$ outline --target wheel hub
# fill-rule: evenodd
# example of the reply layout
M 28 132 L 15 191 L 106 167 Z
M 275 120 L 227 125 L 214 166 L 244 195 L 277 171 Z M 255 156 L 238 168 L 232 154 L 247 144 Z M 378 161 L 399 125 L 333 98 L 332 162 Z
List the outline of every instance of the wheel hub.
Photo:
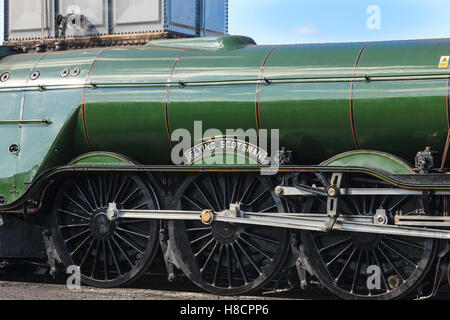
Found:
M 371 250 L 377 247 L 384 235 L 365 233 L 353 233 L 352 236 L 352 241 L 353 243 L 358 249 L 363 250 Z
M 220 244 L 225 245 L 233 243 L 238 237 L 239 233 L 239 230 L 237 226 L 229 223 L 219 222 L 217 222 L 213 224 L 212 229 L 212 234 L 213 236 Z
M 115 222 L 110 220 L 107 215 L 106 210 L 101 210 L 98 212 L 94 213 L 91 219 L 90 226 L 92 232 L 97 239 L 102 240 L 109 238 L 112 233 L 114 232 L 115 228 Z

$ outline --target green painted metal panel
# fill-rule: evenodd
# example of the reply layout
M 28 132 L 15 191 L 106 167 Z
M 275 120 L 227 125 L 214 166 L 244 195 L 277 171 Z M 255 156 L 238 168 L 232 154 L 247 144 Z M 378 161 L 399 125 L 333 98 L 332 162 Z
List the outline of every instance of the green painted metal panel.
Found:
M 92 150 L 106 150 L 124 154 L 143 163 L 167 163 L 170 159 L 170 146 L 165 128 L 165 116 L 164 103 L 166 92 L 165 84 L 168 80 L 170 72 L 181 50 L 164 50 L 160 48 L 151 49 L 145 48 L 136 48 L 132 49 L 113 49 L 105 51 L 98 59 L 93 69 L 90 78 L 92 82 L 100 82 L 108 84 L 121 83 L 118 87 L 100 88 L 87 92 L 86 115 L 86 121 L 88 134 L 92 143 Z M 123 85 L 137 84 L 156 83 L 157 87 L 123 87 Z
M 202 121 L 203 131 L 213 128 L 218 130 L 225 135 L 227 129 L 256 129 L 255 110 L 256 81 L 260 72 L 260 68 L 269 52 L 274 47 L 268 46 L 252 46 L 227 52 L 187 51 L 176 66 L 173 77 L 173 82 L 191 82 L 224 81 L 231 80 L 235 81 L 252 80 L 249 84 L 237 83 L 230 85 L 198 86 L 188 86 L 184 88 L 174 88 L 170 90 L 169 116 L 170 120 L 170 131 L 182 128 L 190 131 L 194 140 L 194 121 Z M 192 140 L 193 145 L 201 142 Z
M 320 164 L 326 166 L 349 167 L 360 167 L 383 170 L 393 174 L 412 174 L 416 173 L 412 170 L 410 165 L 403 160 L 399 158 L 386 153 L 366 150 L 359 150 L 357 151 L 347 152 L 336 156 Z
M 0 124 L 0 195 L 4 195 L 8 204 L 21 196 L 24 186 L 22 188 L 21 179 L 17 175 L 18 158 L 17 154 L 13 154 L 9 150 L 10 145 L 15 144 L 20 145 L 20 124 Z M 7 57 L 1 60 L 0 69 L 0 73 L 9 72 L 11 76 L 9 80 L 0 84 L 1 87 L 7 85 L 21 87 L 26 86 L 32 69 L 40 57 L 35 55 L 16 55 Z M 0 91 L 0 121 L 11 120 L 21 120 L 22 106 L 24 94 L 23 91 L 15 91 Z
M 443 152 L 449 127 L 447 115 L 448 79 L 441 79 L 390 81 L 369 81 L 355 84 L 355 100 L 354 111 L 356 135 L 361 148 L 376 150 L 381 150 L 401 156 L 408 159 L 413 159 L 417 151 L 429 146 L 434 150 Z M 369 44 L 361 56 L 357 75 L 367 75 L 371 77 L 383 75 L 426 75 L 437 74 L 448 76 L 448 68 L 439 68 L 440 57 L 450 55 L 450 45 L 449 41 L 433 40 L 420 41 L 383 42 Z
M 261 101 L 259 107 L 261 127 L 266 129 L 279 128 L 282 145 L 289 149 L 297 152 L 297 157 L 308 163 L 312 163 L 329 158 L 345 150 L 350 150 L 354 148 L 351 134 L 349 111 L 349 83 L 347 82 L 299 83 L 275 84 L 261 87 Z M 295 77 L 306 78 L 353 77 L 355 59 L 364 44 L 354 43 L 348 44 L 282 46 L 275 49 L 268 59 L 264 72 L 264 77 L 271 79 L 291 78 Z
M 0 60 L 0 72 L 11 71 L 11 80 L 0 84 L 1 107 L 0 122 L 0 158 L 0 194 L 6 194 L 9 203 L 18 198 L 39 173 L 90 151 L 103 151 L 123 154 L 143 164 L 170 164 L 171 145 L 168 139 L 174 130 L 181 128 L 193 131 L 194 121 L 203 121 L 203 131 L 214 127 L 225 133 L 225 129 L 280 129 L 280 144 L 295 152 L 297 164 L 317 164 L 334 155 L 359 148 L 373 149 L 398 155 L 412 161 L 416 152 L 427 146 L 442 152 L 449 127 L 448 110 L 448 68 L 439 68 L 440 57 L 450 55 L 450 40 L 394 42 L 273 46 L 257 46 L 243 42 L 240 46 L 237 38 L 222 38 L 216 42 L 210 39 L 206 43 L 196 40 L 169 42 L 141 47 L 97 49 L 49 53 L 42 55 L 13 55 Z M 60 77 L 60 73 L 66 67 L 72 70 L 78 66 L 82 72 L 77 76 Z M 21 145 L 19 156 L 12 156 L 7 149 L 12 142 Z M 42 74 L 37 81 L 27 80 L 33 68 Z M 50 118 L 50 126 L 34 121 Z
M 5 195 L 8 203 L 12 202 L 21 196 L 38 173 L 57 165 L 66 164 L 77 152 L 72 146 L 73 131 L 69 133 L 64 132 L 63 128 L 68 128 L 68 121 L 81 105 L 83 89 L 79 88 L 52 90 L 37 90 L 36 86 L 50 87 L 63 85 L 70 86 L 81 86 L 85 84 L 87 74 L 93 59 L 97 54 L 95 50 L 69 52 L 37 55 L 14 55 L 2 60 L 0 64 L 0 70 L 11 72 L 10 80 L 3 83 L 0 89 L 5 86 L 14 87 L 9 90 L 0 90 L 0 96 L 5 112 L 0 114 L 1 120 L 19 120 L 20 124 L 10 125 L 0 125 L 0 134 L 7 139 L 1 139 L 0 145 L 2 157 L 7 160 L 11 158 L 14 160 L 2 162 L 9 166 L 0 168 L 0 179 L 6 177 L 6 181 L 0 181 L 0 193 Z M 80 73 L 76 76 L 61 77 L 61 70 L 68 68 L 72 71 L 76 68 L 80 68 Z M 9 154 L 7 144 L 16 143 L 20 146 L 20 152 L 16 155 Z M 29 76 L 35 72 L 39 72 L 39 77 L 33 81 Z M 36 120 L 47 119 L 48 123 L 40 123 Z M 7 164 L 14 161 L 13 167 Z

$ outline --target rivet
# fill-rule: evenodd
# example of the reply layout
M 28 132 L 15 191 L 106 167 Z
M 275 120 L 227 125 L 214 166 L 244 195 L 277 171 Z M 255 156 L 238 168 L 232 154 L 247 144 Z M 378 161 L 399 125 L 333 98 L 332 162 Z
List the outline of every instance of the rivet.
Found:
M 81 73 L 81 69 L 77 67 L 78 68 L 73 69 L 71 75 L 72 77 L 76 77 L 77 76 Z
M 10 78 L 10 73 L 8 72 L 4 72 L 0 77 L 0 81 L 3 82 L 5 82 L 9 80 Z
M 63 78 L 67 77 L 70 73 L 70 69 L 68 68 L 66 68 L 62 70 L 60 74 L 61 77 Z
M 40 72 L 38 71 L 33 71 L 35 72 L 31 73 L 30 78 L 31 80 L 35 80 L 39 78 L 40 76 Z
M 18 144 L 13 144 L 9 146 L 9 152 L 14 154 L 18 154 L 20 150 L 20 148 Z

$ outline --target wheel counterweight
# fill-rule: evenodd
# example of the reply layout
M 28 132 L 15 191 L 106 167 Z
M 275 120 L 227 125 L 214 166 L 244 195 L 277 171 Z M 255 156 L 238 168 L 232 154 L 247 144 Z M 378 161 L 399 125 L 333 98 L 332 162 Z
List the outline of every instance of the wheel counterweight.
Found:
M 155 194 L 149 185 L 138 175 L 116 174 L 94 174 L 71 178 L 62 183 L 56 196 L 51 217 L 52 233 L 57 251 L 65 266 L 75 265 L 80 267 L 82 283 L 99 287 L 114 287 L 126 284 L 140 277 L 153 260 L 158 247 L 158 237 L 159 223 L 155 220 L 143 220 L 121 219 L 110 221 L 105 213 L 110 202 L 115 202 L 121 209 L 159 209 L 158 203 Z

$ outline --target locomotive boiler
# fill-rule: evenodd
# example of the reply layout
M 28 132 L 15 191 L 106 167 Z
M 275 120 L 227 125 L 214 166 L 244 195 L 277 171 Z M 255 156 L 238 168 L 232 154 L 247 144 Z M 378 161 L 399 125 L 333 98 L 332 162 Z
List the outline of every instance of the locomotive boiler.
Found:
M 332 292 L 343 298 L 384 299 L 404 297 L 420 286 L 441 252 L 445 252 L 450 235 L 447 208 L 450 185 L 446 161 L 450 142 L 449 97 L 449 39 L 361 43 L 258 46 L 252 39 L 240 36 L 228 36 L 219 38 L 158 40 L 144 46 L 124 48 L 100 48 L 36 54 L 19 54 L 3 46 L 0 63 L 0 211 L 2 216 L 0 258 L 48 258 L 51 267 L 58 263 L 79 266 L 84 284 L 111 288 L 137 279 L 148 269 L 161 249 L 170 275 L 178 270 L 202 288 L 221 295 L 243 294 L 260 288 L 290 265 L 300 265 Z M 279 133 L 279 151 L 253 146 L 278 165 L 271 175 L 260 174 L 267 164 L 252 158 L 248 147 L 241 153 L 215 148 L 221 141 L 250 146 L 246 138 L 211 135 L 191 143 L 211 150 L 193 163 L 173 165 L 171 155 L 177 142 L 173 135 L 179 128 L 194 134 L 196 121 L 201 121 L 204 130 L 214 128 L 224 133 L 229 129 L 259 132 L 276 129 Z M 230 154 L 236 162 L 210 163 L 207 158 L 219 153 Z M 379 271 L 381 287 L 366 286 L 373 266 Z

